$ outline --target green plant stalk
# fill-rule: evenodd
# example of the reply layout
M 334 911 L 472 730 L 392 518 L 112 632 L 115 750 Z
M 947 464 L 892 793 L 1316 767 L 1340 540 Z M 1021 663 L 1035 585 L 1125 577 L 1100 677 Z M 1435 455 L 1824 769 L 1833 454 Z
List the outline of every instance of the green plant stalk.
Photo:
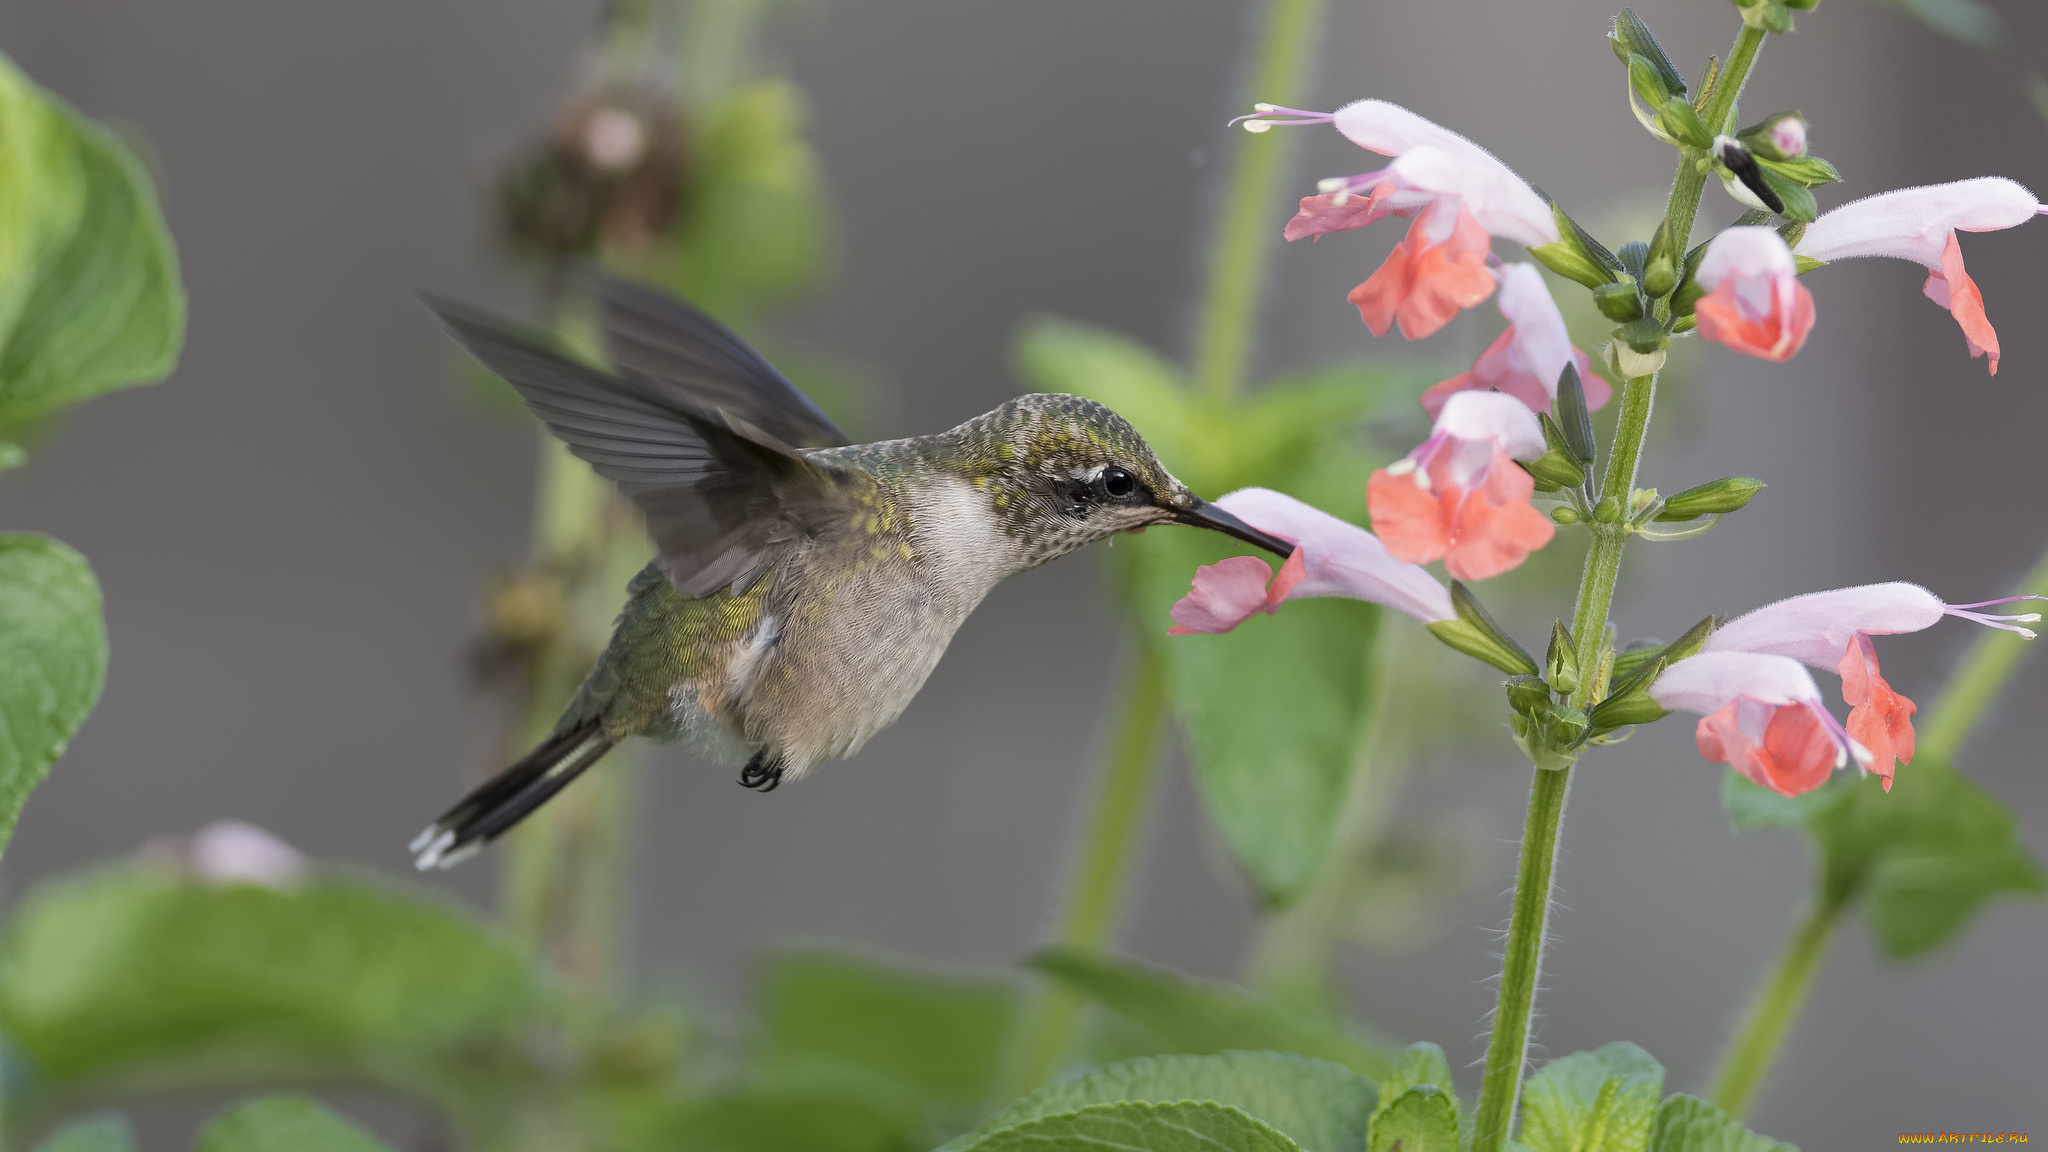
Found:
M 1155 651 L 1144 647 L 1128 683 L 1120 722 L 1091 806 L 1058 937 L 1063 945 L 1097 949 L 1107 943 L 1146 811 L 1157 760 L 1158 734 L 1166 706 L 1164 664 Z M 1056 1073 L 1072 1043 L 1083 1001 L 1066 987 L 1054 986 L 1043 992 L 1036 1011 L 1025 1022 L 1012 1072 L 1017 1093 L 1034 1089 Z
M 1238 391 L 1244 380 L 1270 262 L 1268 258 L 1282 187 L 1296 143 L 1291 132 L 1281 132 L 1236 142 L 1223 209 L 1218 219 L 1198 324 L 1190 377 L 1210 397 L 1224 398 Z M 1325 0 L 1269 0 L 1245 104 L 1282 98 L 1289 87 L 1303 88 L 1309 80 Z
M 1838 904 L 1822 901 L 1803 913 L 1785 947 L 1757 991 L 1716 1074 L 1710 1095 L 1713 1103 L 1739 1120 L 1747 1113 L 1777 1053 L 1798 1016 L 1829 949 L 1842 910 Z
M 1987 630 L 1979 637 L 1951 675 L 1932 707 L 1932 721 L 1919 737 L 1918 748 L 1942 760 L 1952 760 L 1993 701 L 2003 689 L 2022 657 L 2028 652 L 2028 640 L 2000 630 Z M 2048 595 L 2048 552 L 2022 580 L 2014 595 Z
M 1795 928 L 1751 1002 L 1713 1080 L 1712 1100 L 1732 1115 L 1741 1117 L 1752 1103 L 1784 1040 L 1799 1016 L 1839 921 L 1842 907 L 1821 895 Z M 1931 710 L 1932 720 L 1917 742 L 1920 753 L 1951 761 L 2016 669 L 2029 643 L 2021 637 L 1994 630 L 1981 635 L 1949 678 Z M 2015 591 L 2016 595 L 2048 595 L 2048 553 L 2044 555 Z
M 1528 1032 L 1540 966 L 1557 846 L 1571 769 L 1536 769 L 1522 846 L 1503 969 L 1474 1124 L 1473 1152 L 1501 1152 L 1509 1137 L 1525 1067 Z M 1574 617 L 1573 636 L 1581 669 L 1600 669 L 1612 599 L 1629 530 L 1625 522 L 1653 410 L 1656 376 L 1629 377 L 1623 387 L 1617 431 L 1610 451 Z M 1713 131 L 1725 130 L 1762 43 L 1763 31 L 1744 25 L 1701 116 Z M 1707 175 L 1699 168 L 1700 153 L 1682 151 L 1665 213 L 1681 251 L 1687 241 Z M 1580 677 L 1571 702 L 1583 710 L 1606 685 L 1596 670 Z

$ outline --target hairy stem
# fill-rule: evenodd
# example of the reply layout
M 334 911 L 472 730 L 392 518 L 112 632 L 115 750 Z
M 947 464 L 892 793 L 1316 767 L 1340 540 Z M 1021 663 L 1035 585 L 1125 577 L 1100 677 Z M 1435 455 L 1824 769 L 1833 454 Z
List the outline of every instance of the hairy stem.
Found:
M 1776 962 L 1757 991 L 1715 1075 L 1711 1095 L 1712 1101 L 1731 1116 L 1744 1117 L 1801 1009 L 1827 953 L 1839 920 L 1840 906 L 1823 902 L 1804 913 Z
M 1932 721 L 1919 736 L 1919 749 L 1939 759 L 1952 760 L 1989 706 L 1997 698 L 2028 648 L 2025 638 L 2000 630 L 1986 630 L 1977 640 L 1950 677 L 1932 708 Z M 2044 554 L 2033 570 L 2023 579 L 2014 595 L 2048 595 L 2048 552 Z
M 1059 943 L 1096 950 L 1108 941 L 1145 814 L 1157 757 L 1157 739 L 1166 704 L 1163 663 L 1150 648 L 1142 650 L 1126 690 L 1122 716 L 1097 786 L 1061 923 Z M 1035 1088 L 1056 1072 L 1071 1046 L 1081 1006 L 1079 998 L 1063 987 L 1048 988 L 1023 1033 L 1014 1064 L 1015 1087 L 1021 1092 Z
M 1538 769 L 1535 773 L 1517 874 L 1517 884 L 1501 979 L 1475 1119 L 1473 1152 L 1500 1152 L 1509 1138 L 1525 1067 L 1528 1032 L 1539 973 L 1560 828 L 1571 769 Z M 1601 669 L 1612 599 L 1629 530 L 1627 516 L 1654 405 L 1656 376 L 1630 377 L 1623 386 L 1619 419 L 1591 529 L 1593 536 L 1574 613 L 1573 636 L 1582 675 L 1571 700 L 1583 710 L 1605 689 Z M 1709 97 L 1702 117 L 1712 131 L 1725 130 L 1762 42 L 1763 31 L 1744 25 Z M 1699 152 L 1682 151 L 1665 213 L 1680 252 L 1687 241 L 1707 175 L 1698 168 Z
M 1248 363 L 1288 164 L 1295 147 L 1294 132 L 1278 132 L 1257 139 L 1241 138 L 1234 144 L 1226 194 L 1213 237 L 1207 279 L 1198 317 L 1191 376 L 1199 388 L 1211 397 L 1226 397 L 1241 388 Z M 1279 101 L 1308 85 L 1325 0 L 1269 0 L 1243 111 L 1254 101 Z

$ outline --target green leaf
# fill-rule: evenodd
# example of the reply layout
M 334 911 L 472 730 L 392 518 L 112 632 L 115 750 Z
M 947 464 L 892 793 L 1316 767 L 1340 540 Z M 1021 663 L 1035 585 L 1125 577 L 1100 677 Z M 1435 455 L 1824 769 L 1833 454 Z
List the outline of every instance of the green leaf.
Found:
M 0 56 L 0 135 L 10 146 L 0 150 L 0 203 L 8 204 L 8 221 L 0 226 L 0 421 L 11 423 L 103 392 L 162 379 L 173 368 L 182 338 L 185 306 L 171 241 L 147 175 L 125 146 L 28 81 L 9 61 Z
M 1657 1110 L 1650 1132 L 1648 1152 L 1798 1152 L 1793 1145 L 1756 1135 L 1734 1118 L 1704 1100 L 1681 1094 L 1667 1098 Z
M 1370 1152 L 1457 1152 L 1459 1146 L 1457 1111 L 1454 1098 L 1447 1092 L 1432 1085 L 1419 1085 L 1406 1091 L 1375 1116 L 1370 1133 Z
M 763 1065 L 771 1073 L 821 1065 L 845 1067 L 893 1083 L 922 1100 L 939 1105 L 970 1106 L 986 1104 L 1002 1072 L 1009 1039 L 1018 1014 L 1018 990 L 1011 981 L 940 976 L 837 952 L 797 951 L 772 957 L 761 978 L 761 1016 L 764 1041 Z
M 1451 1135 L 1455 1136 L 1457 1128 L 1457 1100 L 1447 1060 L 1440 1046 L 1420 1041 L 1403 1050 L 1392 1069 L 1380 1081 L 1380 1102 L 1371 1119 L 1372 1152 L 1386 1152 L 1397 1138 L 1405 1140 L 1402 1149 L 1427 1143 L 1437 1123 L 1437 1114 L 1444 1106 L 1449 1109 Z
M 198 1152 L 391 1152 L 390 1146 L 356 1124 L 307 1097 L 282 1095 L 257 1099 L 234 1107 L 208 1124 L 199 1137 Z
M 1643 1152 L 1662 1092 L 1664 1068 L 1645 1051 L 1630 1042 L 1614 1042 L 1590 1052 L 1577 1053 L 1550 1061 L 1529 1078 L 1523 1092 L 1520 1141 L 1533 1152 Z
M 170 868 L 141 863 L 110 866 L 34 888 L 0 936 L 0 1019 L 15 1054 L 31 1064 L 39 1084 L 56 1089 L 101 1074 L 148 1071 L 173 1077 L 207 1068 L 374 1074 L 414 1082 L 439 1071 L 477 1077 L 522 1052 L 518 1037 L 541 1003 L 542 990 L 523 953 L 458 906 L 440 897 L 374 880 L 318 874 L 283 891 L 249 884 L 219 886 L 185 879 Z
M 962 1152 L 1050 1152 L 1067 1149 L 1095 1152 L 1295 1152 L 1302 1147 L 1269 1126 L 1235 1108 L 1210 1101 L 1185 1101 L 1176 1103 L 1123 1103 L 1098 1105 L 991 1132 L 970 1144 L 961 1145 Z
M 1934 756 L 1923 754 L 1899 770 L 1889 794 L 1874 775 L 1853 783 L 1840 802 L 1816 810 L 1809 825 L 1822 853 L 1823 900 L 1838 905 L 1859 897 L 1867 901 L 1870 926 L 1883 950 L 1900 958 L 1928 952 L 1956 935 L 1984 900 L 2003 892 L 2039 895 L 2048 890 L 2041 868 L 2019 834 L 2017 822 L 2005 805 Z
M 1831 781 L 1822 787 L 1798 796 L 1787 796 L 1751 781 L 1731 768 L 1723 777 L 1722 801 L 1730 822 L 1731 830 L 1738 833 L 1779 826 L 1802 827 L 1819 811 L 1845 798 L 1856 782 L 1847 777 Z
M 0 471 L 5 471 L 21 466 L 27 462 L 28 457 L 26 451 L 16 444 L 5 441 L 0 441 Z
M 791 294 L 813 282 L 829 261 L 832 225 L 818 158 L 803 134 L 805 113 L 800 92 L 785 80 L 764 80 L 737 88 L 703 117 L 686 206 L 661 278 L 669 287 L 715 312 L 726 313 L 753 307 Z
M 743 1152 L 907 1152 L 925 1147 L 926 1118 L 913 1100 L 874 1090 L 872 1084 L 854 1079 L 806 1076 L 781 1077 L 690 1103 L 662 1128 L 663 1141 L 649 1146 Z
M 2003 22 L 1996 10 L 1978 0 L 1886 0 L 1893 6 L 1912 16 L 1934 31 L 1974 47 L 1989 49 L 1998 46 L 2004 30 Z
M 1275 1052 L 1239 1051 L 1200 1056 L 1182 1055 L 1140 1058 L 1106 1066 L 1079 1078 L 1053 1084 L 1017 1101 L 967 1135 L 946 1146 L 950 1149 L 980 1148 L 990 1135 L 1101 1105 L 1137 1102 L 1160 1104 L 1182 1101 L 1208 1101 L 1239 1109 L 1313 1152 L 1364 1152 L 1364 1137 L 1377 1097 L 1372 1081 L 1336 1064 Z
M 99 585 L 84 558 L 66 545 L 42 535 L 0 533 L 0 848 L 3 852 L 30 794 L 45 778 L 99 698 L 108 655 Z
M 1370 693 L 1371 657 L 1380 617 L 1376 606 L 1349 600 L 1306 600 L 1223 636 L 1167 637 L 1168 609 L 1187 592 L 1196 568 L 1247 549 L 1217 534 L 1164 528 L 1120 540 L 1111 554 L 1126 605 L 1165 663 L 1170 696 L 1182 721 L 1204 807 L 1267 902 L 1279 906 L 1298 896 L 1325 857 L 1349 785 Z M 1021 372 L 1037 388 L 1090 395 L 1126 416 L 1183 482 L 1209 498 L 1249 485 L 1269 486 L 1354 521 L 1363 521 L 1372 457 L 1359 449 L 1359 425 L 1397 392 L 1388 374 L 1344 364 L 1270 383 L 1249 396 L 1218 399 L 1193 394 L 1160 356 L 1121 335 L 1062 321 L 1040 320 L 1023 329 L 1016 349 Z
M 1299 1012 L 1258 999 L 1236 987 L 1195 980 L 1166 970 L 1079 949 L 1057 948 L 1034 954 L 1028 965 L 1148 1032 L 1158 1051 L 1188 1054 L 1213 1054 L 1235 1049 L 1284 1051 L 1332 1062 L 1376 1079 L 1388 1075 L 1395 1062 L 1385 1047 L 1350 1033 L 1329 1016 Z
M 120 1113 L 106 1112 L 67 1124 L 36 1145 L 36 1152 L 133 1152 L 137 1146 L 132 1124 Z

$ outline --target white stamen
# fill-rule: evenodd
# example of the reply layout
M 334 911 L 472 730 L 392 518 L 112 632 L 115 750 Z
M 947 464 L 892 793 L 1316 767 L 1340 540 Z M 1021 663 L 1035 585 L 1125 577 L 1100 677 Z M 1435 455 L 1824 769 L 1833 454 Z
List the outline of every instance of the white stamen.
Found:
M 1389 476 L 1398 476 L 1405 475 L 1416 470 L 1417 466 L 1416 461 L 1411 458 L 1405 458 L 1387 466 L 1386 470 Z
M 1349 182 L 1348 178 L 1340 177 L 1319 179 L 1317 186 L 1319 193 L 1328 194 L 1346 189 Z
M 1255 103 L 1254 107 L 1256 112 L 1265 113 L 1271 113 L 1277 111 L 1277 106 L 1270 103 Z
M 1271 122 L 1256 120 L 1245 120 L 1244 127 L 1246 131 L 1253 134 L 1262 134 L 1268 132 L 1272 126 Z

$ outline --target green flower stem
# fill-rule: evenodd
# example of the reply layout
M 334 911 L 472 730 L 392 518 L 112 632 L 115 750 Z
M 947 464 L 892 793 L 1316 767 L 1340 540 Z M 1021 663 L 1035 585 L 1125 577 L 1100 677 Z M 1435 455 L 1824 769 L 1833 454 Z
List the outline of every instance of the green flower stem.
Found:
M 1798 1018 L 1840 918 L 1841 906 L 1822 900 L 1802 918 L 1755 996 L 1715 1076 L 1711 1094 L 1716 1104 L 1739 1118 L 1751 1104 L 1790 1029 Z M 1949 678 L 1931 711 L 1932 719 L 1919 738 L 1919 752 L 1943 760 L 1951 760 L 1961 748 L 1992 701 L 2000 694 L 2028 647 L 2026 639 L 2000 631 L 1986 631 Z M 2048 553 L 2044 555 L 2015 591 L 2021 595 L 2048 595 Z
M 1473 1152 L 1501 1152 L 1509 1137 L 1526 1060 L 1527 1039 L 1539 970 L 1560 828 L 1571 769 L 1538 769 L 1535 774 L 1526 822 L 1503 969 L 1474 1124 Z M 1616 436 L 1611 447 L 1574 617 L 1573 633 L 1580 669 L 1588 669 L 1571 696 L 1574 707 L 1586 708 L 1606 686 L 1600 671 L 1612 598 L 1629 529 L 1626 520 L 1654 405 L 1655 374 L 1628 378 L 1623 387 Z M 1725 130 L 1764 38 L 1761 29 L 1743 27 L 1701 115 L 1711 130 Z M 1683 252 L 1707 177 L 1698 163 L 1700 152 L 1682 151 L 1665 215 Z
M 1156 766 L 1158 735 L 1166 704 L 1164 666 L 1158 654 L 1147 647 L 1128 682 L 1122 717 L 1096 790 L 1058 937 L 1063 945 L 1097 949 L 1107 943 L 1144 818 Z M 1036 1011 L 1028 1021 L 1014 1062 L 1014 1086 L 1019 1093 L 1036 1088 L 1056 1072 L 1071 1046 L 1081 1006 L 1080 999 L 1062 986 L 1045 991 Z
M 1932 707 L 1932 720 L 1920 735 L 1918 749 L 1943 760 L 1952 760 L 1991 703 L 1997 698 L 2030 644 L 2025 638 L 1999 630 L 1987 630 L 1981 635 L 1952 674 Z M 2048 595 L 2048 552 L 2015 590 L 2015 595 Z
M 1211 260 L 1200 310 L 1191 374 L 1198 387 L 1211 397 L 1226 397 L 1239 389 L 1245 376 L 1284 185 L 1296 141 L 1294 132 L 1282 131 L 1256 139 L 1239 139 L 1234 146 L 1228 186 L 1211 251 Z M 1278 101 L 1307 86 L 1325 0 L 1269 0 L 1243 112 L 1255 101 Z
M 1751 1003 L 1714 1078 L 1710 1099 L 1719 1107 L 1740 1120 L 1747 1112 L 1791 1027 L 1796 1020 L 1826 956 L 1840 917 L 1840 905 L 1823 902 L 1806 911 Z

